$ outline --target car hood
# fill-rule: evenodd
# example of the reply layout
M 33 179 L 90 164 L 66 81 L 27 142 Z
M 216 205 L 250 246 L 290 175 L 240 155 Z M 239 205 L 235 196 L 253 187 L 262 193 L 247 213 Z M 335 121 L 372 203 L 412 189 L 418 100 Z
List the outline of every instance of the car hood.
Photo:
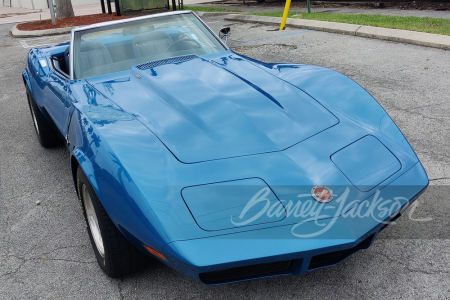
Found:
M 185 163 L 191 163 L 271 152 L 283 150 L 339 123 L 338 118 L 310 96 L 291 84 L 264 71 L 238 56 L 233 61 L 233 70 L 227 67 L 229 57 L 214 61 L 192 55 L 148 63 L 131 68 L 126 76 L 87 80 L 91 85 L 126 111 L 132 114 L 156 135 L 178 160 Z

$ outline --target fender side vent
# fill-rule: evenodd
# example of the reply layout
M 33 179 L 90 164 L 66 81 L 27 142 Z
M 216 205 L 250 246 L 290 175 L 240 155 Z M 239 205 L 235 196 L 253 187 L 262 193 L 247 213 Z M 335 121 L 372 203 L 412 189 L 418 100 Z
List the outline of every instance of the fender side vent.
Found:
M 201 281 L 207 284 L 217 284 L 241 280 L 259 277 L 267 275 L 275 275 L 284 272 L 288 270 L 291 264 L 292 260 L 288 260 L 286 261 L 282 261 L 267 263 L 238 267 L 227 269 L 203 273 L 199 274 Z
M 163 59 L 150 62 L 142 64 L 136 66 L 138 69 L 143 70 L 167 64 L 191 60 L 199 57 L 196 55 L 183 55 L 185 56 L 181 56 Z

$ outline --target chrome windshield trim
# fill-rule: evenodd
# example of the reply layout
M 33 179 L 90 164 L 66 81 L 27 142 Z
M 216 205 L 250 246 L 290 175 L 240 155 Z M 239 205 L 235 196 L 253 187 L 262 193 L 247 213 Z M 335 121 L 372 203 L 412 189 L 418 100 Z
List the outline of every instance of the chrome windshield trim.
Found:
M 85 26 L 79 27 L 72 29 L 72 32 L 87 30 L 89 29 L 101 27 L 118 24 L 123 23 L 132 22 L 147 19 L 156 18 L 171 15 L 183 14 L 187 13 L 191 13 L 193 12 L 189 10 L 186 10 L 182 11 L 168 12 L 155 14 L 142 16 L 133 18 L 124 19 L 113 21 L 104 22 Z
M 71 32 L 70 47 L 69 56 L 70 74 L 70 80 L 74 80 L 74 66 L 73 57 L 72 53 L 74 52 L 74 42 L 73 44 L 74 36 L 74 30 L 73 28 Z
M 224 43 L 222 41 L 218 35 L 201 19 L 198 15 L 191 11 L 190 12 L 204 25 L 210 32 L 218 41 L 226 50 L 229 50 L 229 47 Z

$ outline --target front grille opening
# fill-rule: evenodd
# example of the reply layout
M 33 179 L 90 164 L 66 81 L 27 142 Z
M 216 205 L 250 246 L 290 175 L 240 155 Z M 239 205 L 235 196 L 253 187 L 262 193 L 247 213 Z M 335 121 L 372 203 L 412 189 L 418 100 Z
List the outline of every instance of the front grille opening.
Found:
M 319 268 L 336 264 L 340 262 L 354 253 L 361 249 L 365 249 L 369 247 L 374 237 L 374 234 L 368 237 L 358 244 L 352 248 L 328 253 L 315 256 L 312 257 L 308 270 L 311 270 Z
M 265 275 L 274 275 L 288 270 L 291 264 L 292 260 L 286 260 L 288 261 L 283 261 L 268 263 L 258 264 L 246 266 L 238 267 L 215 271 L 203 273 L 199 274 L 201 281 L 207 284 L 216 284 L 258 277 Z
M 345 249 L 347 250 L 342 250 L 315 256 L 311 259 L 310 266 L 309 264 L 308 270 L 310 270 L 335 264 L 341 261 L 347 257 L 351 254 L 353 249 Z

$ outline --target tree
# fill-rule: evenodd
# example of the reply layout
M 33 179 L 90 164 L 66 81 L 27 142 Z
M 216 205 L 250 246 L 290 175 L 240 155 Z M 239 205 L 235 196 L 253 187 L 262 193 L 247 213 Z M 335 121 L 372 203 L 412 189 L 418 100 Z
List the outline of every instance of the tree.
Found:
M 56 0 L 56 14 L 58 18 L 61 18 L 74 17 L 74 13 L 72 5 L 71 0 Z

